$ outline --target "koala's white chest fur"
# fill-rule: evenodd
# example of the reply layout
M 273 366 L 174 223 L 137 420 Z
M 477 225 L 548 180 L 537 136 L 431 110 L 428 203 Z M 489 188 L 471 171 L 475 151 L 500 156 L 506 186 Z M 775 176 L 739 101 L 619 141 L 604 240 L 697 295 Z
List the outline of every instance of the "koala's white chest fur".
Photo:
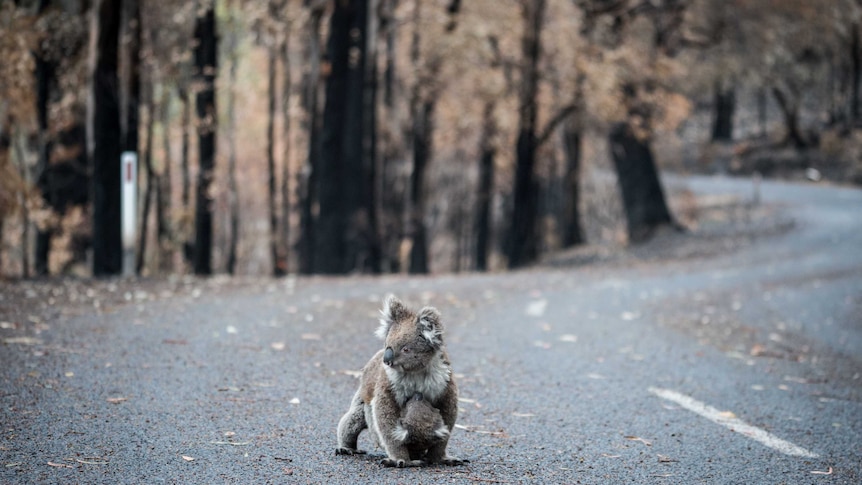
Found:
M 403 372 L 385 366 L 385 371 L 395 398 L 399 406 L 403 406 L 407 400 L 417 393 L 421 393 L 430 401 L 436 401 L 444 392 L 451 378 L 451 370 L 441 356 L 437 356 L 428 367 L 416 372 Z

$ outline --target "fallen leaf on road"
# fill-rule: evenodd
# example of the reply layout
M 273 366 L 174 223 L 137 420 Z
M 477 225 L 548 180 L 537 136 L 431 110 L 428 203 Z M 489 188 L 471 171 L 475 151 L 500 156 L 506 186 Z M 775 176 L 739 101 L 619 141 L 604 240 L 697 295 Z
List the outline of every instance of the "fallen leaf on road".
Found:
M 182 454 L 182 459 L 188 462 L 194 461 L 196 459 L 194 458 L 189 456 L 183 455 Z
M 663 455 L 659 454 L 657 455 L 658 459 L 658 463 L 666 463 L 677 462 L 678 460 L 670 458 L 670 457 Z
M 40 345 L 43 343 L 42 340 L 31 337 L 12 337 L 3 339 L 4 344 L 10 344 L 33 345 Z
M 110 398 L 107 398 L 106 401 L 113 404 L 116 404 L 127 401 L 129 399 L 126 397 L 114 397 Z
M 301 335 L 301 339 L 304 340 L 321 340 L 321 337 L 322 338 L 320 334 L 312 333 L 305 333 Z
M 732 412 L 730 411 L 724 411 L 719 413 L 719 416 L 725 419 L 736 419 L 737 416 Z
M 175 345 L 187 345 L 188 341 L 184 339 L 163 339 L 162 343 L 164 344 Z
M 533 317 L 541 317 L 545 312 L 547 305 L 547 300 L 541 299 L 532 302 L 528 304 L 525 310 L 525 315 Z
M 275 342 L 271 344 L 271 347 L 275 350 L 280 350 L 278 351 L 284 350 L 286 345 L 285 344 L 284 342 Z
M 340 372 L 346 375 L 358 378 L 362 375 L 362 371 L 348 370 L 342 370 Z
M 300 400 L 298 398 L 294 398 L 289 401 L 290 404 L 300 404 Z
M 222 445 L 241 446 L 245 446 L 250 444 L 250 442 L 239 442 L 219 441 L 211 441 L 210 444 Z
M 809 472 L 812 474 L 821 475 L 832 475 L 833 471 L 833 468 L 829 466 L 828 471 L 813 471 Z
M 534 346 L 541 348 L 546 350 L 551 348 L 551 344 L 548 342 L 538 340 L 533 342 Z
M 646 445 L 646 446 L 650 446 L 653 445 L 649 441 L 639 437 L 635 436 L 625 436 L 625 439 L 633 441 L 637 441 L 642 443 Z
M 640 317 L 640 313 L 630 312 L 623 312 L 621 315 L 621 319 L 625 321 L 631 321 L 636 319 Z
M 562 342 L 577 343 L 578 339 L 577 335 L 569 334 L 564 334 L 559 337 L 558 340 Z
M 234 326 L 230 326 L 226 327 L 226 332 L 230 334 L 236 334 L 238 333 L 238 329 Z
M 536 414 L 529 413 L 525 413 L 513 412 L 512 415 L 516 417 L 534 417 L 535 415 Z
M 620 455 L 613 455 L 605 453 L 602 453 L 601 456 L 608 458 L 618 458 L 622 456 Z
M 17 324 L 10 322 L 2 321 L 4 322 L 0 322 L 0 329 L 12 329 L 17 328 Z

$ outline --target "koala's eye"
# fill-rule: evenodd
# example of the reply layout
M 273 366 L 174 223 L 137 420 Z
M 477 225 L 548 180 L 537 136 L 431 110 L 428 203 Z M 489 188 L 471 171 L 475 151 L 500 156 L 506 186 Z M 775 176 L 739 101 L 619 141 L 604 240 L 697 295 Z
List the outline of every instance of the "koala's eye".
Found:
M 401 350 L 402 353 L 410 353 L 411 351 L 411 350 L 410 346 L 404 346 Z

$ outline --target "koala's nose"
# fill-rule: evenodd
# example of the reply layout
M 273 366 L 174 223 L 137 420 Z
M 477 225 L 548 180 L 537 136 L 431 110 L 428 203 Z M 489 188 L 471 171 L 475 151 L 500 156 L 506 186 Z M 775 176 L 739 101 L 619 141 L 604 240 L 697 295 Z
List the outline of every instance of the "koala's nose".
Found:
M 389 365 L 391 365 L 394 359 L 394 353 L 391 347 L 387 347 L 384 352 L 383 356 L 383 360 L 384 364 Z

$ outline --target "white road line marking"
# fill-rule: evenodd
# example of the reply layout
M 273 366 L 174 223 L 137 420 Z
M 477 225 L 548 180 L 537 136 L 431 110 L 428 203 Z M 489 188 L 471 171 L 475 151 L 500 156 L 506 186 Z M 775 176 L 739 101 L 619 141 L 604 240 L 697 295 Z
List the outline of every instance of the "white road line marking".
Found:
M 818 459 L 819 455 L 781 439 L 757 427 L 750 425 L 726 412 L 722 412 L 710 406 L 685 395 L 672 390 L 649 387 L 650 392 L 664 399 L 674 402 L 682 407 L 729 429 L 747 436 L 764 445 L 787 455 Z

